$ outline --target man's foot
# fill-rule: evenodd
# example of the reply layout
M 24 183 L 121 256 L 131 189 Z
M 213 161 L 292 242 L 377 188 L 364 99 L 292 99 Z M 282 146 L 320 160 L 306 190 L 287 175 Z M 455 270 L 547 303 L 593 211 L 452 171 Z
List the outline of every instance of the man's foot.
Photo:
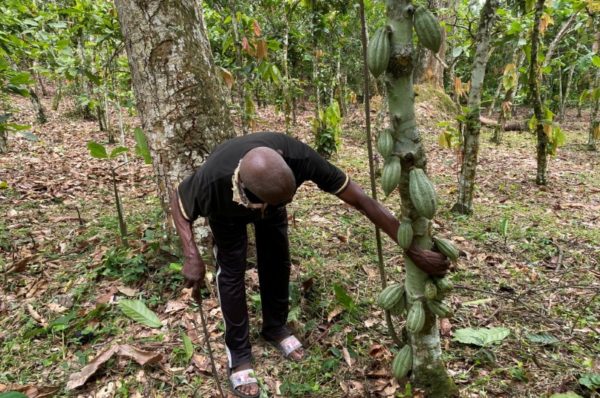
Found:
M 230 371 L 229 379 L 235 394 L 241 397 L 251 398 L 255 398 L 259 396 L 259 387 L 257 381 L 253 376 L 253 371 L 249 362 L 234 368 Z
M 283 353 L 285 357 L 297 362 L 301 361 L 304 357 L 304 350 L 301 344 L 295 336 L 291 335 L 273 342 L 276 347 Z

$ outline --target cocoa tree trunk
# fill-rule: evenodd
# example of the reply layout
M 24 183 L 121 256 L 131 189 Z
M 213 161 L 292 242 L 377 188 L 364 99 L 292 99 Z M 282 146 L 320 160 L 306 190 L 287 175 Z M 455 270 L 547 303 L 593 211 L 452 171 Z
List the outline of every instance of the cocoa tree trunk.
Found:
M 6 153 L 8 150 L 7 136 L 7 132 L 3 129 L 1 125 L 0 126 L 0 154 Z
M 215 146 L 224 140 L 234 136 L 234 131 L 218 75 L 215 70 L 209 42 L 204 25 L 200 3 L 194 0 L 115 0 L 116 6 L 129 60 L 137 106 L 152 155 L 159 196 L 163 210 L 170 220 L 169 198 L 178 183 L 200 165 Z
M 574 63 L 570 66 L 565 87 L 564 95 L 562 96 L 560 106 L 558 118 L 561 122 L 564 118 L 565 110 L 566 105 L 568 102 L 569 97 L 573 79 L 573 76 L 576 64 Z
M 536 184 L 541 185 L 546 185 L 547 155 L 548 138 L 544 131 L 542 101 L 540 91 L 540 81 L 541 79 L 538 62 L 538 52 L 540 31 L 539 28 L 540 21 L 544 6 L 545 0 L 537 0 L 535 10 L 535 14 L 531 38 L 531 55 L 529 72 L 530 98 L 529 98 L 533 108 L 536 119 L 537 151 L 537 163 Z
M 479 146 L 479 138 L 481 126 L 480 117 L 481 96 L 486 68 L 490 52 L 491 30 L 495 20 L 496 10 L 499 4 L 497 0 L 487 0 L 481 11 L 479 25 L 476 39 L 477 45 L 472 68 L 471 79 L 471 88 L 469 94 L 467 106 L 467 115 L 463 135 L 464 139 L 462 151 L 462 162 L 458 185 L 458 199 L 451 211 L 463 214 L 471 214 L 473 210 L 472 206 Z
M 36 120 L 39 124 L 43 124 L 47 122 L 47 118 L 42 104 L 35 90 L 33 89 L 29 90 L 30 94 L 30 98 L 34 111 L 36 115 Z
M 402 205 L 402 218 L 412 222 L 415 236 L 414 243 L 420 249 L 431 249 L 433 244 L 431 237 L 431 221 L 419 216 L 415 209 L 409 193 L 409 173 L 412 168 L 426 169 L 427 160 L 415 119 L 413 79 L 414 66 L 413 27 L 413 14 L 415 9 L 409 0 L 387 0 L 386 5 L 389 30 L 391 55 L 385 78 L 392 133 L 395 141 L 395 154 L 400 158 L 402 171 L 399 187 Z M 412 351 L 412 383 L 414 387 L 424 390 L 427 397 L 452 397 L 457 395 L 456 386 L 448 375 L 441 357 L 441 349 L 438 318 L 425 308 L 425 324 L 419 333 L 409 333 L 409 341 Z M 409 306 L 423 294 L 425 281 L 429 277 L 412 263 L 411 259 L 405 254 L 406 277 L 405 286 Z

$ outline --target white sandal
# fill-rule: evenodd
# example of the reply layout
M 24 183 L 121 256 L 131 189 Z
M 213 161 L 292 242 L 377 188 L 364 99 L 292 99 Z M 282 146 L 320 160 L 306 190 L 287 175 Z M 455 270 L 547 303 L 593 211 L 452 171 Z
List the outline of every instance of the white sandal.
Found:
M 229 369 L 228 372 L 229 381 L 231 385 L 234 394 L 239 397 L 246 398 L 258 398 L 260 395 L 260 390 L 255 394 L 246 394 L 237 390 L 238 387 L 250 384 L 258 384 L 257 378 L 253 377 L 254 373 L 254 369 L 246 369 L 231 373 L 231 369 Z

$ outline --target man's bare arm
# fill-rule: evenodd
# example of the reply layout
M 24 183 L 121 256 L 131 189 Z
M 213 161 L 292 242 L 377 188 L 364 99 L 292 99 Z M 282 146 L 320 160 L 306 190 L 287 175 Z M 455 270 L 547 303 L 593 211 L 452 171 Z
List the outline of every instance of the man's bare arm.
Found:
M 184 263 L 182 272 L 188 284 L 191 285 L 197 282 L 203 283 L 204 280 L 205 266 L 199 254 L 194 238 L 192 226 L 192 221 L 187 220 L 183 215 L 180 208 L 178 193 L 176 189 L 170 202 L 173 221 L 182 243 L 184 258 Z
M 366 194 L 358 184 L 350 180 L 347 187 L 337 196 L 341 199 L 361 212 L 378 227 L 380 228 L 395 241 L 397 240 L 397 232 L 399 225 L 398 220 L 382 205 L 368 196 Z

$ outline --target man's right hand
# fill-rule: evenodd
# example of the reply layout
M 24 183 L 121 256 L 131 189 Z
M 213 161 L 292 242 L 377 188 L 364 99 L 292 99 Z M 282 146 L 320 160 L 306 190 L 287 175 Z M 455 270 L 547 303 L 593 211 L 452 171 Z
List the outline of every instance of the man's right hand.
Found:
M 197 282 L 201 288 L 204 286 L 205 268 L 205 264 L 199 256 L 194 256 L 191 258 L 186 258 L 183 267 L 182 272 L 185 279 L 185 284 L 187 288 L 194 286 Z

